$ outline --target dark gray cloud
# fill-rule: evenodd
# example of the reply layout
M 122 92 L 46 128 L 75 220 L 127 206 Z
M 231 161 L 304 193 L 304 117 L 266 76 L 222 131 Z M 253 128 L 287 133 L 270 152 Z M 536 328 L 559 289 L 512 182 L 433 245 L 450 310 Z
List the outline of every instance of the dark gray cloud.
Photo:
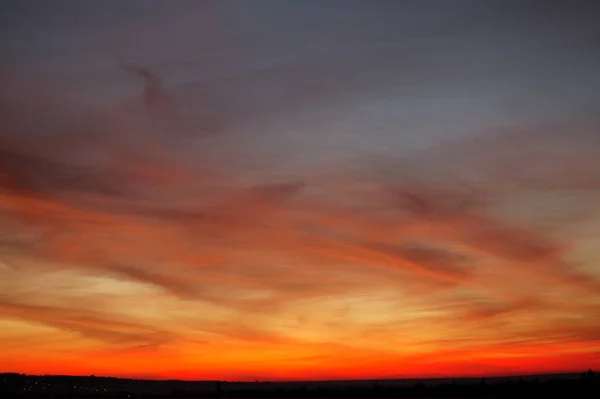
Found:
M 80 193 L 107 196 L 127 196 L 126 189 L 117 173 L 95 168 L 84 167 L 46 159 L 37 155 L 20 153 L 0 148 L 0 171 L 4 176 L 4 185 L 8 188 L 34 196 L 48 196 L 76 194 Z

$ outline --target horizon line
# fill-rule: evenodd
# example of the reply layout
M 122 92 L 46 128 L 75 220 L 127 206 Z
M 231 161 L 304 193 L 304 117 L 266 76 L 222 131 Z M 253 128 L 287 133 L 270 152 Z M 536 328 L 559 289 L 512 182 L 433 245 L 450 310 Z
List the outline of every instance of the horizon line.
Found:
M 389 381 L 432 380 L 453 380 L 489 379 L 504 378 L 533 377 L 564 375 L 571 375 L 584 374 L 590 371 L 594 371 L 590 368 L 585 368 L 579 371 L 562 371 L 539 373 L 526 373 L 477 375 L 453 376 L 417 377 L 394 377 L 347 379 L 342 378 L 336 379 L 280 379 L 263 380 L 259 379 L 249 380 L 204 379 L 188 379 L 166 378 L 146 378 L 124 377 L 89 374 L 84 375 L 54 374 L 31 374 L 7 371 L 0 372 L 0 375 L 5 374 L 16 374 L 21 376 L 36 377 L 54 377 L 101 378 L 127 380 L 142 381 L 155 381 L 168 382 L 172 381 L 183 382 L 204 382 L 237 383 L 293 383 L 338 382 L 357 382 L 380 381 Z

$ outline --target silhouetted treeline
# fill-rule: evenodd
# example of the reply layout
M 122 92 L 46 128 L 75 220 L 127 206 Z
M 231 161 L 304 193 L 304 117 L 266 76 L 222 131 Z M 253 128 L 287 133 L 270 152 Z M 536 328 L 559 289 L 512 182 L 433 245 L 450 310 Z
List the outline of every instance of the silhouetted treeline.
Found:
M 236 387 L 235 383 L 205 382 L 213 388 L 200 391 L 192 389 L 173 389 L 168 392 L 157 393 L 150 388 L 153 383 L 162 384 L 164 389 L 168 384 L 186 383 L 179 381 L 147 381 L 147 385 L 140 379 L 141 386 L 134 390 L 102 388 L 102 379 L 91 377 L 32 377 L 15 374 L 2 374 L 0 380 L 0 397 L 21 398 L 74 398 L 78 397 L 93 398 L 241 398 L 434 398 L 515 398 L 548 397 L 593 398 L 600 397 L 600 380 L 591 371 L 578 376 L 573 376 L 540 381 L 536 379 L 521 379 L 457 380 L 440 383 L 418 383 L 410 385 L 390 385 L 392 382 L 380 381 L 368 386 L 339 385 L 335 386 L 322 386 L 306 384 L 282 384 L 258 383 L 247 389 Z

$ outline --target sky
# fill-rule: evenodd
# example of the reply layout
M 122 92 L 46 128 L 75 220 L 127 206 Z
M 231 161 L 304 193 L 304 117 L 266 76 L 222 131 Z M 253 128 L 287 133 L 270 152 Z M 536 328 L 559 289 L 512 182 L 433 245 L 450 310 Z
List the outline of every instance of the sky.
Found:
M 600 105 L 600 9 L 595 1 L 408 0 L 404 1 L 305 0 L 205 1 L 106 0 L 101 2 L 5 0 L 0 9 L 0 370 L 33 374 L 101 375 L 142 378 L 274 380 L 469 376 L 577 371 L 600 368 Z

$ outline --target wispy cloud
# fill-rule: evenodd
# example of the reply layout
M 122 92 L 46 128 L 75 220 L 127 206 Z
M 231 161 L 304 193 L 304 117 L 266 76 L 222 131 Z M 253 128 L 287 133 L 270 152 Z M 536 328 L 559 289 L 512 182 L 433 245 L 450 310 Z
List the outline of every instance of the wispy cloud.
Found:
M 291 46 L 297 51 L 286 51 L 286 40 L 303 37 L 305 27 L 250 9 L 247 13 L 281 26 L 285 39 L 234 21 L 242 15 L 214 6 L 215 18 L 236 28 L 197 45 L 220 62 L 197 68 L 191 77 L 177 70 L 179 64 L 157 48 L 163 37 L 155 34 L 150 53 L 169 62 L 162 64 L 133 54 L 124 74 L 117 62 L 109 67 L 121 86 L 131 85 L 131 95 L 87 102 L 71 85 L 23 70 L 3 72 L 0 93 L 0 285 L 0 322 L 13 323 L 0 335 L 39 334 L 45 325 L 81 365 L 64 365 L 63 369 L 125 373 L 115 365 L 125 358 L 139 375 L 199 370 L 197 376 L 348 377 L 434 373 L 472 374 L 483 371 L 549 370 L 553 361 L 557 369 L 598 364 L 598 307 L 600 280 L 596 258 L 584 250 L 596 234 L 600 173 L 596 114 L 577 105 L 567 87 L 554 86 L 544 107 L 508 112 L 505 107 L 534 93 L 527 71 L 555 76 L 532 53 L 491 32 L 492 14 L 464 2 L 454 18 L 418 12 L 414 6 L 383 6 L 390 16 L 364 5 L 341 14 L 329 7 L 301 9 L 313 21 L 323 43 Z M 62 367 L 51 355 L 52 342 L 46 352 L 29 354 L 46 367 Z M 80 62 L 91 87 L 97 87 L 91 62 Z M 158 372 L 146 360 L 153 353 L 168 360 Z M 510 18 L 503 15 L 493 26 L 511 38 L 514 32 L 500 29 Z M 481 48 L 480 38 L 497 44 L 493 54 Z M 557 108 L 555 100 L 563 89 L 568 108 Z M 242 56 L 246 48 L 263 55 L 256 58 Z M 524 63 L 504 65 L 508 54 Z M 515 30 L 526 32 L 528 25 L 517 20 Z M 28 352 L 25 344 L 10 354 Z M 471 54 L 488 54 L 473 62 Z M 523 7 L 524 18 L 535 11 Z
M 0 311 L 3 317 L 15 318 L 34 323 L 39 323 L 76 332 L 87 338 L 92 338 L 115 343 L 125 343 L 129 345 L 157 344 L 166 339 L 168 335 L 164 332 L 139 324 L 113 320 L 103 314 L 95 314 L 89 310 L 83 311 L 78 309 L 58 308 L 50 306 L 26 304 L 3 299 L 0 303 Z

